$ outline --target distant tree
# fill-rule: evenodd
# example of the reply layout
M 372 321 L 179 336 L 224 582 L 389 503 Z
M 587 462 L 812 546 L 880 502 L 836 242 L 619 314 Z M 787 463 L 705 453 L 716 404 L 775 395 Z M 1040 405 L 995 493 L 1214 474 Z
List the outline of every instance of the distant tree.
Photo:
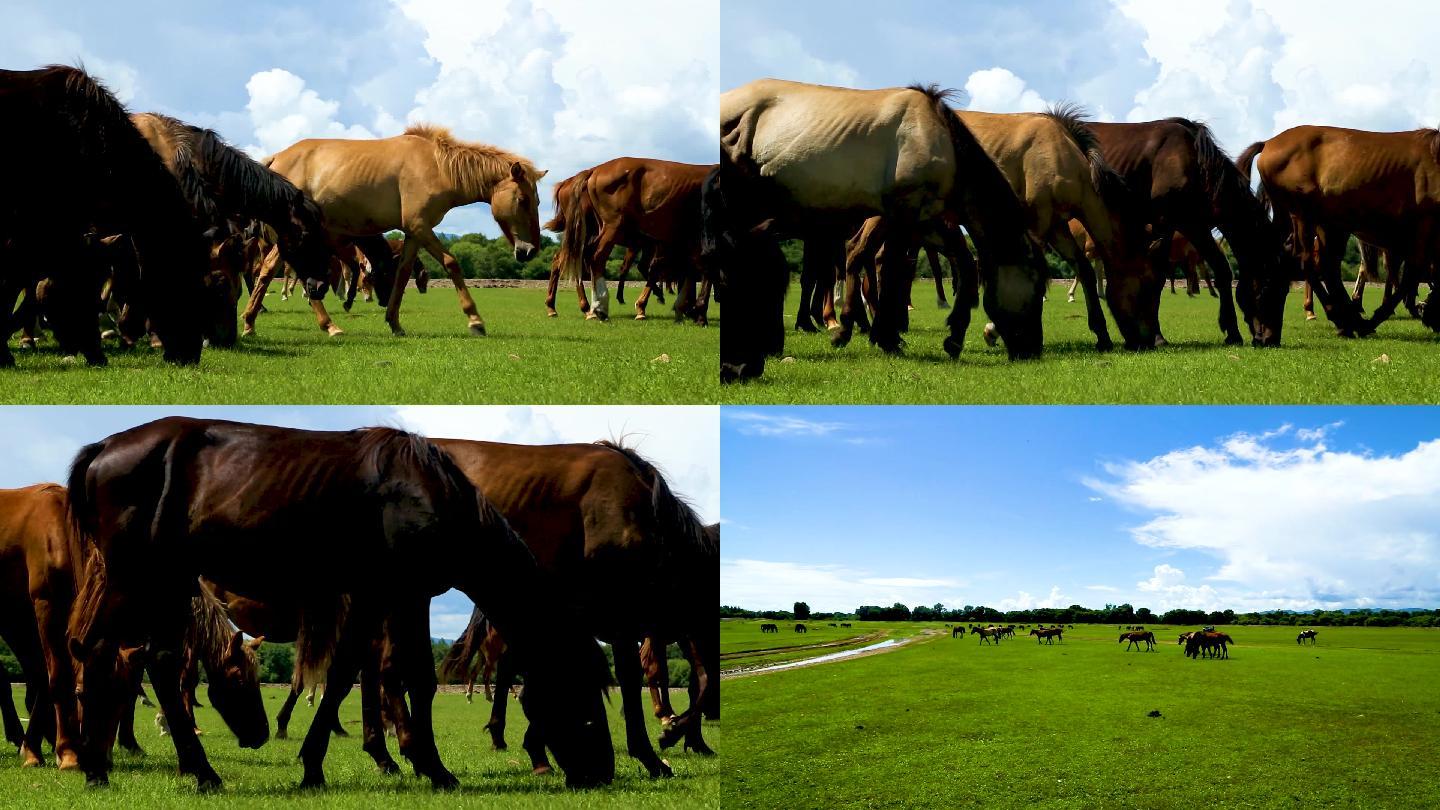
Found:
M 794 617 L 798 620 L 803 619 L 808 619 L 811 614 L 808 604 L 804 602 L 795 602 L 793 608 Z
M 260 678 L 263 683 L 272 683 L 289 684 L 292 680 L 295 662 L 293 644 L 263 643 L 259 652 Z

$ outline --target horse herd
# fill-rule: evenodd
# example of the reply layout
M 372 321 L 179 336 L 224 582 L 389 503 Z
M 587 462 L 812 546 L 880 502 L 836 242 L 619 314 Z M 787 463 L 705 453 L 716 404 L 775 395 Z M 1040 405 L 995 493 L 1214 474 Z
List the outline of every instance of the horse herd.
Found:
M 42 317 L 62 351 L 97 365 L 106 362 L 99 322 L 107 314 L 122 345 L 148 340 L 173 364 L 197 363 L 204 345 L 231 346 L 240 336 L 235 314 L 243 285 L 251 290 L 242 318 L 244 335 L 254 333 L 269 283 L 285 267 L 302 283 L 318 326 L 332 336 L 342 333 L 324 307 L 325 294 L 333 286 L 349 311 L 359 288 L 372 289 L 394 335 L 404 335 L 398 313 L 412 274 L 423 293 L 424 270 L 416 259 L 421 248 L 436 258 L 451 279 L 471 333 L 486 331 L 459 264 L 433 230 L 453 207 L 485 201 L 518 262 L 534 257 L 541 241 L 537 184 L 547 173 L 522 156 L 498 147 L 459 140 L 443 127 L 415 123 L 398 136 L 369 140 L 305 139 L 258 163 L 207 129 L 154 113 L 131 114 L 100 82 L 77 68 L 54 66 L 34 71 L 0 71 L 0 146 L 10 156 L 0 175 L 0 366 L 14 365 L 8 336 L 23 329 L 21 346 L 35 346 Z M 564 234 L 552 266 L 547 311 L 553 316 L 555 291 L 561 271 L 595 281 L 595 307 L 580 293 L 581 310 L 596 318 L 609 314 L 604 264 L 616 244 L 629 250 L 624 267 L 637 263 L 646 285 L 636 304 L 636 317 L 644 320 L 646 300 L 669 284 L 677 287 L 676 315 L 704 323 L 710 287 L 699 279 L 701 184 L 712 167 L 641 158 L 619 158 L 580 172 L 555 187 L 555 215 L 544 227 Z M 390 245 L 383 234 L 402 230 L 405 240 Z
M 1233 638 L 1228 634 L 1215 631 L 1212 626 L 1202 630 L 1180 633 L 1177 644 L 1184 647 L 1186 656 L 1197 660 L 1202 657 L 1228 658 L 1228 645 L 1234 644 Z M 1117 642 L 1126 644 L 1126 650 L 1157 651 L 1157 642 L 1155 633 L 1137 625 L 1123 626 Z M 994 625 L 986 626 L 970 625 L 968 632 L 980 638 L 980 644 L 998 644 L 1003 638 L 1013 638 L 1016 633 L 1017 625 Z M 1029 636 L 1035 636 L 1038 643 L 1053 644 L 1057 639 L 1063 643 L 1064 627 L 1040 625 L 1030 629 Z M 1297 643 L 1317 643 L 1318 631 L 1307 629 L 1298 634 Z M 964 638 L 967 632 L 966 627 L 957 625 L 952 627 L 952 638 Z M 1018 629 L 1025 629 L 1029 625 L 1020 625 Z M 1072 624 L 1067 629 L 1075 629 Z
M 988 338 L 997 334 L 1012 359 L 1037 356 L 1043 348 L 1041 314 L 1049 276 L 1042 251 L 1052 248 L 1075 270 L 1099 351 L 1112 346 L 1101 304 L 1102 294 L 1127 349 L 1143 350 L 1165 343 L 1159 318 L 1159 297 L 1175 256 L 1191 252 L 1212 271 L 1219 304 L 1218 324 L 1226 344 L 1242 344 L 1236 303 L 1255 347 L 1280 345 L 1284 302 L 1293 278 L 1310 284 L 1341 337 L 1372 333 L 1404 301 L 1412 306 L 1419 282 L 1430 278 L 1440 244 L 1440 130 L 1376 133 L 1320 126 L 1300 126 L 1246 148 L 1237 161 L 1229 159 L 1204 124 L 1180 117 L 1141 123 L 1102 123 L 1085 120 L 1079 107 L 1064 105 L 1044 113 L 994 114 L 953 110 L 937 85 L 864 91 L 763 78 L 721 94 L 719 170 L 705 183 L 703 259 L 732 315 L 722 336 L 722 380 L 760 377 L 767 357 L 784 350 L 783 300 L 789 281 L 779 239 L 804 241 L 799 328 L 814 330 L 821 319 L 837 347 L 845 345 L 858 323 L 887 354 L 902 350 L 917 248 L 949 256 L 956 300 L 942 348 L 957 358 L 983 286 Z M 1339 263 L 1351 234 L 1360 240 L 1368 272 L 1385 256 L 1389 272 L 1384 302 L 1370 320 L 1340 282 Z M 1440 331 L 1440 310 L 1425 308 L 1423 322 Z M 838 317 L 830 287 L 845 283 Z M 1260 194 L 1251 191 L 1251 163 L 1259 166 Z M 1214 236 L 1218 229 L 1234 259 L 1234 270 Z M 1088 256 L 1104 262 L 1104 288 Z
M 50 740 L 61 768 L 81 768 L 88 784 L 107 784 L 114 744 L 134 748 L 133 707 L 142 673 L 147 672 L 177 752 L 179 770 L 208 790 L 222 785 L 195 733 L 192 709 L 198 668 L 208 674 L 209 700 L 244 748 L 263 746 L 270 732 L 259 691 L 257 649 L 262 640 L 296 642 L 296 680 L 286 715 L 303 680 L 328 684 L 300 750 L 305 786 L 324 786 L 322 765 L 341 703 L 359 677 L 365 750 L 387 773 L 399 770 L 387 750 L 381 716 L 395 726 L 400 754 L 439 789 L 457 784 L 435 747 L 431 708 L 437 682 L 430 641 L 430 598 L 454 587 L 475 601 L 476 612 L 444 668 L 469 675 L 475 658 L 501 675 L 489 730 L 496 747 L 504 747 L 504 699 L 516 674 L 525 680 L 520 702 L 530 722 L 523 742 L 537 773 L 550 769 L 547 749 L 573 787 L 611 782 L 616 765 L 602 698 L 610 675 L 597 638 L 610 643 L 623 702 L 628 750 L 654 777 L 672 773 L 650 745 L 640 705 L 642 639 L 647 670 L 663 675 L 664 645 L 676 642 L 691 665 L 690 708 L 676 716 L 665 697 L 661 747 L 680 741 L 699 753 L 710 753 L 701 734 L 702 717 L 718 718 L 718 641 L 715 630 L 719 528 L 703 525 L 655 468 L 632 450 L 613 443 L 535 446 L 427 438 L 386 427 L 324 433 L 224 421 L 170 417 L 132 428 L 85 447 L 76 456 L 67 482 L 0 492 L 0 633 L 22 663 L 32 711 L 22 732 L 6 694 L 6 732 L 31 766 L 43 763 L 42 741 Z

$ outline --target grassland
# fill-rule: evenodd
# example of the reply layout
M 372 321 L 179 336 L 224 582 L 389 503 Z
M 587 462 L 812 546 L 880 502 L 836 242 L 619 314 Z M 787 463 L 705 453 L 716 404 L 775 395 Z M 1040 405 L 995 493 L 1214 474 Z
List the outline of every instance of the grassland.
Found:
M 159 737 L 153 721 L 154 709 L 137 709 L 136 734 L 147 755 L 139 759 L 118 751 L 109 789 L 85 790 L 82 774 L 53 769 L 20 769 L 18 756 L 7 757 L 0 766 L 0 806 L 35 808 L 295 808 L 368 808 L 384 805 L 414 808 L 483 806 L 497 808 L 692 808 L 717 806 L 726 748 L 720 724 L 706 722 L 705 736 L 721 756 L 705 757 L 672 749 L 661 754 L 671 763 L 676 776 L 663 780 L 648 779 L 636 761 L 625 755 L 618 692 L 612 692 L 609 716 L 617 747 L 616 781 L 607 788 L 579 792 L 565 789 L 563 776 L 534 777 L 519 743 L 526 725 L 522 714 L 512 701 L 507 734 L 511 750 L 494 752 L 482 727 L 490 712 L 482 698 L 467 706 L 460 694 L 439 694 L 435 706 L 436 739 L 443 758 L 462 784 L 454 793 L 437 793 L 404 764 L 405 776 L 382 776 L 360 748 L 358 694 L 342 705 L 341 717 L 352 737 L 332 740 L 326 762 L 327 789 L 318 793 L 298 790 L 302 769 L 296 757 L 313 711 L 299 704 L 287 740 L 272 740 L 259 750 L 240 750 L 209 705 L 198 711 L 203 745 L 226 786 L 219 795 L 197 795 L 193 779 L 176 777 L 174 748 L 168 738 Z M 269 687 L 264 698 L 272 720 L 287 691 Z M 677 711 L 685 706 L 684 690 L 671 690 Z M 389 740 L 392 756 L 398 757 L 393 739 Z
M 1170 346 L 1152 353 L 1095 352 L 1082 301 L 1067 304 L 1063 285 L 1054 284 L 1044 309 L 1045 353 L 1039 360 L 1010 363 L 1002 348 L 986 348 L 979 334 L 986 318 L 977 310 L 960 359 L 951 361 L 942 349 L 947 311 L 936 308 L 930 280 L 917 280 L 905 355 L 895 358 L 884 355 L 861 335 L 846 349 L 834 350 L 825 334 L 789 333 L 785 352 L 792 362 L 769 361 L 762 379 L 725 388 L 726 404 L 851 404 L 896 403 L 1191 404 L 1440 403 L 1440 388 L 1434 384 L 1434 370 L 1440 361 L 1440 339 L 1402 310 L 1369 339 L 1349 340 L 1338 338 L 1324 316 L 1305 322 L 1299 290 L 1288 295 L 1282 347 L 1268 350 L 1224 346 L 1216 323 L 1218 308 L 1215 298 L 1164 293 L 1160 319 Z M 799 286 L 787 297 L 787 324 L 792 324 Z M 1380 298 L 1373 288 L 1366 293 L 1368 306 L 1377 306 Z M 1112 340 L 1120 334 L 1110 322 Z
M 760 631 L 761 623 L 744 620 L 722 620 L 721 645 L 721 672 L 754 668 L 854 649 L 888 639 L 901 640 L 915 636 L 930 628 L 926 625 L 909 622 L 886 623 L 876 622 L 853 623 L 852 628 L 831 627 L 829 622 L 802 621 L 808 629 L 804 634 L 794 632 L 795 622 L 775 622 L 779 627 L 779 633 L 767 634 Z
M 726 679 L 723 693 L 732 730 L 722 799 L 726 807 L 1197 807 L 1349 807 L 1424 808 L 1440 806 L 1440 785 L 1433 777 L 1432 757 L 1440 739 L 1440 630 L 1400 628 L 1321 628 L 1318 646 L 1296 645 L 1296 628 L 1224 627 L 1237 640 L 1229 660 L 1187 660 L 1169 628 L 1154 627 L 1161 642 L 1157 652 L 1126 652 L 1112 626 L 1077 626 L 1060 645 L 1043 646 L 1023 637 L 992 647 L 943 635 L 882 654 L 791 670 Z M 722 622 L 722 640 L 742 640 L 743 623 Z M 856 622 L 853 634 L 871 633 L 869 623 Z
M 231 350 L 207 349 L 198 368 L 177 369 L 164 364 L 157 351 L 109 349 L 109 367 L 94 370 L 61 357 L 50 341 L 36 351 L 17 351 L 18 369 L 0 370 L 0 404 L 602 404 L 607 403 L 704 404 L 718 401 L 719 307 L 712 302 L 710 327 L 675 323 L 668 308 L 652 301 L 650 320 L 636 323 L 630 306 L 613 303 L 610 322 L 584 321 L 570 297 L 562 298 L 559 318 L 546 318 L 543 288 L 481 288 L 472 291 L 488 329 L 488 337 L 470 337 L 452 289 L 432 288 L 427 295 L 407 294 L 400 319 L 408 336 L 392 338 L 380 306 L 359 302 L 346 314 L 332 295 L 326 305 L 345 334 L 332 339 L 319 330 L 306 303 L 298 297 L 282 302 L 275 292 L 267 297 L 268 312 L 259 318 L 257 334 Z

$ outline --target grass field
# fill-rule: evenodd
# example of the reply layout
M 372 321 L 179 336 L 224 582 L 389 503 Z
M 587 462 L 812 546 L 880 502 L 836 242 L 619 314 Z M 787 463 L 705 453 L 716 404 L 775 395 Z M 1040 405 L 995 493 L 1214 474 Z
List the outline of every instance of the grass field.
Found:
M 882 622 L 853 623 L 852 628 L 830 627 L 828 621 L 817 622 L 805 621 L 807 633 L 794 632 L 795 621 L 777 622 L 779 633 L 761 633 L 760 628 L 762 622 L 745 620 L 721 620 L 721 672 L 759 667 L 853 649 L 887 639 L 902 640 L 918 634 L 928 625 L 911 622 L 886 623 Z
M 1185 659 L 1171 629 L 1153 626 L 1161 643 L 1156 653 L 1125 652 L 1114 626 L 1076 626 L 1061 645 L 1041 646 L 1023 636 L 993 648 L 943 635 L 869 657 L 725 680 L 724 695 L 731 728 L 722 803 L 728 807 L 797 807 L 854 807 L 1348 807 L 1425 808 L 1440 806 L 1440 783 L 1433 778 L 1433 753 L 1440 744 L 1440 630 L 1400 628 L 1320 628 L 1319 645 L 1296 645 L 1296 628 L 1224 627 L 1235 639 L 1230 661 Z M 742 640 L 743 623 L 722 622 L 722 640 Z M 871 623 L 856 623 L 853 633 L 866 633 Z
M 255 335 L 231 350 L 207 349 L 198 368 L 177 369 L 164 364 L 157 351 L 109 349 L 110 366 L 99 370 L 64 360 L 49 340 L 37 352 L 16 350 L 18 369 L 0 370 L 0 404 L 601 404 L 605 403 L 706 404 L 718 401 L 719 307 L 712 301 L 710 327 L 674 323 L 669 309 L 652 300 L 650 320 L 635 322 L 631 305 L 612 302 L 612 321 L 585 321 L 575 307 L 573 294 L 560 300 L 560 318 L 546 318 L 543 288 L 472 289 L 489 335 L 470 337 L 452 289 L 435 287 L 427 295 L 406 294 L 400 319 L 409 335 L 392 338 L 381 307 L 357 301 L 352 313 L 345 313 L 332 295 L 326 305 L 345 334 L 331 339 L 317 328 L 307 304 L 299 297 L 282 302 L 272 291 Z
M 616 779 L 610 787 L 586 791 L 567 791 L 562 775 L 531 776 L 528 758 L 519 745 L 525 726 L 523 714 L 512 700 L 506 736 L 511 750 L 495 753 L 482 729 L 491 708 L 481 697 L 468 706 L 460 694 L 438 694 L 435 705 L 436 742 L 447 767 L 460 779 L 461 787 L 453 793 L 434 793 L 428 779 L 417 778 L 399 756 L 393 739 L 389 740 L 391 755 L 402 762 L 403 776 L 382 776 L 360 748 L 359 701 L 355 692 L 342 706 L 341 717 L 352 737 L 332 739 L 326 761 L 327 789 L 321 793 L 298 790 L 302 769 L 296 757 L 313 712 L 302 703 L 296 709 L 288 740 L 271 740 L 259 750 L 241 750 L 209 705 L 197 711 L 207 754 L 225 784 L 219 795 L 197 795 L 193 779 L 176 777 L 174 748 L 169 739 L 159 737 L 153 721 L 155 709 L 137 708 L 136 734 L 147 755 L 139 759 L 118 751 L 109 789 L 86 790 L 81 773 L 19 768 L 19 756 L 6 757 L 0 765 L 0 806 L 35 808 L 163 808 L 186 807 L 269 808 L 368 808 L 383 804 L 413 808 L 480 806 L 502 808 L 602 808 L 717 807 L 724 762 L 727 754 L 719 722 L 705 724 L 705 739 L 722 755 L 712 758 L 683 752 L 679 747 L 660 753 L 673 766 L 675 777 L 651 781 L 636 761 L 625 755 L 619 692 L 612 691 L 608 713 L 617 748 Z M 267 687 L 264 698 L 272 720 L 288 690 Z M 683 689 L 670 692 L 677 711 L 687 703 Z M 659 730 L 647 713 L 653 741 Z
M 904 357 L 888 358 L 859 334 L 847 349 L 833 350 L 826 335 L 789 332 L 785 352 L 794 362 L 768 361 L 762 379 L 725 388 L 725 402 L 739 404 L 1006 403 L 1183 404 L 1440 403 L 1432 372 L 1440 360 L 1440 339 L 1402 310 L 1372 337 L 1356 340 L 1339 339 L 1322 313 L 1316 321 L 1305 322 L 1298 289 L 1288 295 L 1282 347 L 1270 350 L 1223 346 L 1217 325 L 1218 303 L 1207 295 L 1162 294 L 1161 322 L 1170 347 L 1140 355 L 1119 350 L 1099 355 L 1086 325 L 1084 302 L 1066 303 L 1065 288 L 1055 282 L 1044 309 L 1045 355 L 1036 361 L 1010 363 L 1001 347 L 990 349 L 982 342 L 983 310 L 976 310 L 961 358 L 952 362 L 942 349 L 947 311 L 936 308 L 930 280 L 917 279 Z M 792 327 L 799 285 L 787 296 L 787 325 Z M 1378 307 L 1380 295 L 1368 288 L 1366 305 Z M 1110 336 L 1118 342 L 1119 334 L 1111 320 Z

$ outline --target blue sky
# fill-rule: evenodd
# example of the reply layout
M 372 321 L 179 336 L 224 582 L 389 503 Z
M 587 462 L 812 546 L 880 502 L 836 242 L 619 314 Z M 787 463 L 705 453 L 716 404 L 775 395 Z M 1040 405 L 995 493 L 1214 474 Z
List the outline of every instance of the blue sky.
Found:
M 576 406 L 530 407 L 475 406 L 339 407 L 46 407 L 6 407 L 0 410 L 6 428 L 0 435 L 0 487 L 11 488 L 47 481 L 64 482 L 71 459 L 81 446 L 122 430 L 165 416 L 178 414 L 322 430 L 342 430 L 374 425 L 400 427 L 431 436 L 536 444 L 582 442 L 621 437 L 661 469 L 674 491 L 687 498 L 706 522 L 714 522 L 720 514 L 718 408 L 700 406 Z M 438 637 L 454 638 L 467 623 L 472 603 L 453 590 L 431 602 L 431 632 Z
M 1185 3 L 1144 0 L 1076 0 L 1072 2 L 944 0 L 894 0 L 881 4 L 855 0 L 776 2 L 769 0 L 725 0 L 721 57 L 722 90 L 765 76 L 853 87 L 885 87 L 924 81 L 967 90 L 969 107 L 996 112 L 1034 111 L 1060 99 L 1082 103 L 1100 120 L 1141 121 L 1180 115 L 1208 121 L 1232 153 L 1296 124 L 1328 124 L 1383 131 L 1440 124 L 1440 19 L 1429 0 L 1384 0 L 1363 4 L 1330 0 L 1225 0 Z
M 755 609 L 784 608 L 801 599 L 817 609 L 852 609 L 860 604 L 970 604 L 1004 608 L 1129 602 L 1157 610 L 1180 608 L 1440 607 L 1440 529 L 1434 518 L 1440 492 L 1440 418 L 1426 408 L 1039 407 L 727 408 L 722 411 L 724 545 L 721 602 Z
M 23 70 L 51 63 L 84 64 L 134 110 L 163 112 L 219 130 L 230 142 L 259 156 L 273 153 L 304 137 L 374 137 L 398 134 L 409 121 L 426 121 L 450 126 L 458 136 L 497 144 L 533 159 L 555 182 L 585 167 L 625 154 L 694 162 L 714 162 L 718 74 L 718 0 L 674 4 L 661 0 L 625 0 L 629 14 L 614 14 L 612 5 L 574 0 L 347 0 L 170 3 L 153 0 L 98 1 L 8 0 L 0 33 L 0 67 Z M 456 210 L 443 222 L 443 230 L 499 233 L 485 205 Z

